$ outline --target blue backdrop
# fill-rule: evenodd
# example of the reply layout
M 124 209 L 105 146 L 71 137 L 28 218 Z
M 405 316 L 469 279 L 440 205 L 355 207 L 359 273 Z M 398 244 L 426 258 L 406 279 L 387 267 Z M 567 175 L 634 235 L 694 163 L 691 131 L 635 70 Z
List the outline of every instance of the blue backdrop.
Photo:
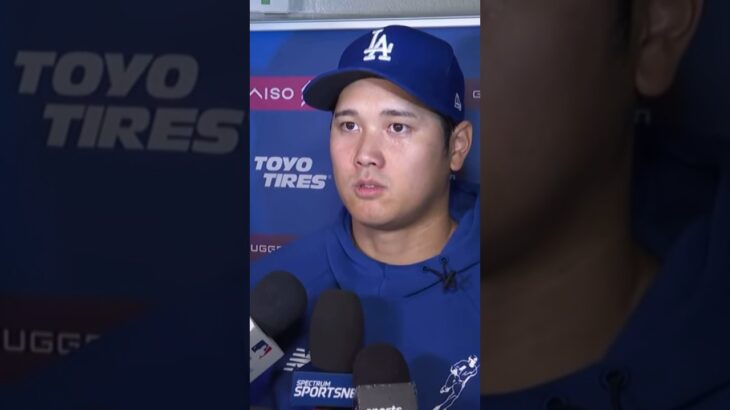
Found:
M 357 37 L 369 31 L 366 29 L 252 31 L 250 40 L 251 72 L 249 97 L 251 109 L 251 133 L 249 163 L 251 218 L 250 256 L 253 261 L 291 240 L 329 224 L 341 205 L 334 185 L 328 147 L 330 113 L 314 110 L 303 103 L 301 90 L 309 80 L 320 73 L 336 68 L 341 52 Z M 466 27 L 430 28 L 424 30 L 451 43 L 465 75 L 467 119 L 474 124 L 474 143 L 465 168 L 458 177 L 474 181 L 479 181 L 479 26 Z
M 68 408 L 189 408 L 219 408 L 234 401 L 245 403 L 243 347 L 247 312 L 247 159 L 248 6 L 239 0 L 128 0 L 92 1 L 8 0 L 0 2 L 0 183 L 0 403 L 1 409 Z

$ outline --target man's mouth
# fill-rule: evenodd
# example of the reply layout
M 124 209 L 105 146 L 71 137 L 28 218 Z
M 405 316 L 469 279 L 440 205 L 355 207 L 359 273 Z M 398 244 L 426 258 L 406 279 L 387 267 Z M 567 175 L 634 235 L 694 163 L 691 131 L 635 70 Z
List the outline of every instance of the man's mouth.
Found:
M 376 197 L 382 194 L 385 189 L 385 186 L 377 182 L 373 181 L 358 181 L 355 185 L 355 192 L 357 196 L 366 199 L 371 199 Z

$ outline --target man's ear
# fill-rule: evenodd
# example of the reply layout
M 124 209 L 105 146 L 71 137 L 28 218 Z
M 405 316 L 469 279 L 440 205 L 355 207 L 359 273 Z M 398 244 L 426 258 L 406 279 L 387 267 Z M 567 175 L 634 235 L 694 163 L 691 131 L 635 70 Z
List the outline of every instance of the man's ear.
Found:
M 636 62 L 635 83 L 638 92 L 643 96 L 651 97 L 660 95 L 667 91 L 673 82 L 680 61 L 694 33 L 702 11 L 703 0 L 643 0 L 636 3 L 634 9 L 635 17 L 633 24 L 635 46 L 638 53 Z
M 449 144 L 449 154 L 450 168 L 452 172 L 458 172 L 462 167 L 472 144 L 472 140 L 473 128 L 471 123 L 467 121 L 463 121 L 457 125 L 452 133 Z

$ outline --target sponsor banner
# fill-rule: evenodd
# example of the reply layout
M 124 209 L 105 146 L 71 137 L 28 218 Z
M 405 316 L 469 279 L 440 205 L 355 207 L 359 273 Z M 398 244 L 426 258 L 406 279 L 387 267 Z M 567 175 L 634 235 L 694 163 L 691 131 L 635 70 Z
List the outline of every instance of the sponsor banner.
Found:
M 303 98 L 303 90 L 305 86 L 313 77 L 309 76 L 272 77 L 268 76 L 251 76 L 249 98 L 251 111 L 255 110 L 264 111 L 268 110 L 275 111 L 282 111 L 313 110 L 310 106 L 306 105 Z
M 310 111 L 315 109 L 305 103 L 303 97 L 303 89 L 314 76 L 282 76 L 278 77 L 268 76 L 251 76 L 249 98 L 251 111 Z M 480 97 L 479 80 L 475 78 L 467 78 L 465 81 L 466 109 L 479 109 L 479 101 Z
M 7 292 L 40 292 L 63 295 L 83 288 L 82 294 L 118 294 L 121 290 L 153 299 L 171 296 L 231 270 L 232 254 L 245 246 L 241 231 L 247 231 L 246 188 L 247 99 L 248 52 L 242 45 L 248 31 L 237 19 L 246 6 L 227 0 L 210 4 L 194 0 L 154 3 L 132 0 L 101 3 L 85 0 L 75 1 L 73 7 L 46 0 L 33 3 L 11 0 L 0 4 L 0 15 L 13 15 L 7 24 L 0 24 L 0 37 L 8 40 L 2 50 L 2 105 L 13 107 L 13 117 L 3 122 L 5 138 L 0 138 L 1 197 L 14 199 L 0 205 L 3 216 L 0 253 L 13 256 L 0 259 L 2 272 L 15 272 L 0 277 L 0 284 Z M 245 253 L 235 263 L 245 270 Z
M 141 303 L 130 301 L 118 301 L 52 297 L 14 297 L 2 296 L 0 300 L 0 383 L 7 383 L 16 381 L 32 371 L 50 364 L 53 360 L 77 350 L 100 338 L 105 330 L 140 316 L 146 307 Z
M 277 235 L 255 234 L 250 234 L 250 244 L 249 257 L 251 262 L 252 262 L 273 252 L 280 248 L 287 243 L 295 239 L 295 237 L 291 235 Z
M 331 179 L 331 175 L 325 174 L 313 174 L 312 170 L 314 162 L 311 157 L 269 156 L 254 156 L 254 171 L 263 177 L 263 184 L 265 188 L 292 189 L 306 189 L 321 190 L 325 188 L 328 179 Z
M 37 121 L 49 124 L 45 146 L 52 148 L 106 149 L 140 150 L 213 154 L 227 154 L 233 151 L 239 143 L 244 111 L 237 109 L 171 105 L 176 101 L 189 97 L 198 83 L 200 64 L 192 54 L 153 54 L 79 51 L 65 52 L 30 50 L 18 50 L 14 60 L 19 76 L 18 94 L 27 98 L 38 98 L 39 92 L 44 91 L 46 100 L 50 96 L 54 101 L 45 103 Z M 145 106 L 118 103 L 129 96 L 134 88 L 147 99 Z M 87 98 L 94 98 L 94 103 L 89 105 Z
M 241 298 L 245 298 L 246 235 L 248 231 L 247 186 L 248 105 L 245 92 L 248 82 L 248 27 L 240 20 L 247 15 L 247 6 L 236 0 L 207 1 L 77 0 L 62 4 L 51 0 L 9 0 L 0 2 L 0 102 L 3 130 L 0 142 L 0 285 L 3 295 L 45 295 L 38 298 L 1 299 L 0 306 L 0 397 L 6 392 L 3 383 L 20 378 L 50 401 L 56 369 L 71 369 L 91 355 L 116 344 L 118 333 L 103 330 L 136 314 L 135 299 L 164 311 L 168 304 L 189 304 L 200 292 L 239 280 Z M 131 371 L 107 366 L 100 364 L 63 381 L 70 386 L 84 386 L 83 377 L 99 381 Z M 145 336 L 124 352 L 131 363 L 155 343 Z M 224 356 L 235 358 L 244 355 L 239 346 L 229 347 Z M 181 322 L 163 323 L 169 334 L 183 326 Z M 139 323 L 155 316 L 152 312 L 140 312 Z M 229 361 L 209 364 L 224 370 Z M 176 347 L 191 342 L 181 337 Z M 112 348 L 106 358 L 120 353 Z M 95 407 L 106 407 L 102 400 Z

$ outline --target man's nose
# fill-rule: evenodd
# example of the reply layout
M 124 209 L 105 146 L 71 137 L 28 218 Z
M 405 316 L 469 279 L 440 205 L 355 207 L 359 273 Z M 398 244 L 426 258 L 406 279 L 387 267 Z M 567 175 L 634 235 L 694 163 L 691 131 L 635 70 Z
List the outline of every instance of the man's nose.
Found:
M 384 165 L 384 158 L 382 154 L 381 137 L 375 130 L 364 130 L 360 137 L 355 155 L 355 162 L 357 166 L 364 167 L 374 166 L 379 168 Z

